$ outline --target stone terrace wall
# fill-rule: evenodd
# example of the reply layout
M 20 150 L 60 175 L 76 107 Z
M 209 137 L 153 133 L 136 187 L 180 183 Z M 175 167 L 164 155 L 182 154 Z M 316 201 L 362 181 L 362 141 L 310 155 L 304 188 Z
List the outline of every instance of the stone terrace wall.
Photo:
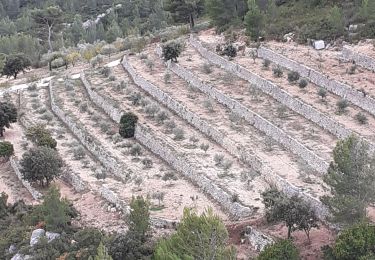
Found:
M 79 175 L 74 173 L 70 168 L 71 167 L 65 167 L 65 169 L 61 177 L 61 179 L 62 179 L 68 183 L 78 192 L 83 192 L 87 190 L 88 189 L 87 184 Z
M 365 110 L 374 115 L 375 115 L 375 100 L 361 92 L 354 89 L 348 85 L 330 78 L 322 73 L 315 70 L 290 59 L 264 47 L 260 47 L 258 51 L 258 56 L 265 59 L 268 59 L 273 62 L 290 70 L 298 72 L 301 76 L 309 79 L 313 83 L 328 90 L 329 91 L 351 102 L 355 105 Z
M 159 138 L 150 129 L 138 124 L 135 133 L 135 138 L 145 145 L 149 149 L 154 153 L 158 155 L 162 158 L 175 169 L 183 174 L 188 179 L 210 196 L 226 211 L 235 219 L 240 219 L 248 217 L 253 213 L 253 210 L 248 207 L 244 206 L 237 202 L 232 202 L 231 195 L 215 184 L 194 166 L 189 161 L 189 160 L 165 142 Z
M 62 174 L 60 178 L 68 183 L 78 192 L 82 192 L 86 190 L 87 189 L 87 185 L 78 174 L 75 173 L 70 167 L 66 166 L 65 166 Z M 34 125 L 34 122 L 32 122 L 24 116 L 21 116 L 18 121 L 22 127 L 26 129 Z
M 118 161 L 116 158 L 97 142 L 94 137 L 89 134 L 70 117 L 66 114 L 65 114 L 63 110 L 59 108 L 55 101 L 53 93 L 53 86 L 50 82 L 49 86 L 51 107 L 53 112 L 59 117 L 62 122 L 64 122 L 78 139 L 92 154 L 96 156 L 101 163 L 111 172 L 116 176 L 122 179 L 126 179 L 126 174 L 123 169 L 127 169 L 127 167 L 123 165 L 123 163 Z
M 171 146 L 157 138 L 156 137 L 157 135 L 151 131 L 152 130 L 138 124 L 135 133 L 135 138 L 143 145 L 159 156 L 175 169 L 180 172 L 186 177 L 201 188 L 211 196 L 226 210 L 235 218 L 242 218 L 250 216 L 252 212 L 249 207 L 245 207 L 237 203 L 232 203 L 230 200 L 231 196 L 215 185 L 209 180 L 200 174 L 196 168 L 181 154 L 174 150 Z M 101 103 L 103 110 L 105 106 L 111 111 L 115 109 L 111 103 L 107 102 L 105 103 Z M 97 95 L 95 96 L 101 96 L 94 91 L 91 91 Z M 114 120 L 113 114 L 108 115 Z M 124 63 L 127 63 L 126 58 L 124 58 Z M 87 81 L 86 85 L 91 88 Z M 136 78 L 140 78 L 137 75 Z M 103 97 L 102 100 L 106 100 Z
M 255 84 L 261 90 L 292 110 L 310 120 L 339 138 L 345 138 L 351 134 L 352 132 L 346 128 L 341 124 L 337 122 L 328 116 L 320 112 L 311 106 L 293 97 L 285 91 L 281 89 L 276 85 L 269 81 L 253 73 L 252 78 L 247 78 L 252 80 L 251 83 Z M 199 79 L 192 79 L 195 81 L 199 81 Z M 240 68 L 243 70 L 246 68 Z M 199 84 L 204 84 L 203 82 Z
M 42 198 L 42 194 L 32 187 L 30 183 L 28 181 L 24 180 L 20 171 L 20 166 L 16 158 L 12 157 L 10 157 L 10 163 L 19 180 L 21 181 L 23 185 L 29 192 L 35 200 L 38 200 Z
M 262 176 L 266 181 L 275 185 L 281 190 L 290 196 L 298 194 L 311 204 L 320 218 L 323 219 L 327 216 L 328 212 L 319 200 L 305 193 L 301 190 L 273 172 L 271 168 L 259 158 L 250 149 L 239 144 L 230 139 L 223 133 L 219 131 L 191 111 L 154 85 L 150 83 L 136 73 L 132 66 L 128 62 L 125 57 L 123 60 L 123 65 L 138 86 L 153 97 L 158 101 L 173 111 L 182 118 L 220 145 L 234 156 L 240 159 L 249 165 L 255 170 L 261 173 Z
M 375 72 L 375 58 L 368 56 L 362 53 L 357 52 L 353 50 L 348 46 L 344 46 L 340 58 L 341 59 L 345 61 L 354 61 L 355 63 L 356 64 L 365 68 L 371 70 Z
M 299 156 L 309 164 L 314 169 L 323 175 L 327 172 L 329 164 L 313 152 L 279 128 L 267 120 L 252 111 L 237 101 L 227 96 L 211 86 L 205 84 L 191 73 L 181 69 L 181 67 L 174 66 L 175 70 L 180 69 L 179 74 L 189 82 L 199 88 L 213 98 L 214 98 L 242 117 L 255 127 L 281 144 L 292 152 Z M 250 72 L 244 68 L 225 59 L 207 50 L 198 42 L 191 37 L 191 42 L 192 44 L 204 58 L 230 72 L 257 85 L 259 87 L 266 88 L 270 86 L 268 81 Z
M 104 110 L 115 122 L 119 123 L 122 115 L 123 115 L 123 111 L 114 107 L 111 103 L 107 101 L 101 96 L 94 91 L 92 90 L 91 86 L 87 80 L 84 73 L 82 72 L 80 76 L 80 78 L 87 91 L 90 98 L 96 105 Z

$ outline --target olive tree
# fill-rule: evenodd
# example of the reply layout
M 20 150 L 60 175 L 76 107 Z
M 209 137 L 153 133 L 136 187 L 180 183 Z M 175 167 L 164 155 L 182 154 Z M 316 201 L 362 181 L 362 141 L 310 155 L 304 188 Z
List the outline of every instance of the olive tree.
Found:
M 22 158 L 20 162 L 21 168 L 21 172 L 24 179 L 33 183 L 38 183 L 41 187 L 49 186 L 50 182 L 54 180 L 58 176 L 62 173 L 63 161 L 59 154 L 54 149 L 44 146 L 40 146 L 42 147 L 33 148 L 29 151 L 23 154 Z
M 313 210 L 309 204 L 304 201 L 296 195 L 288 197 L 283 193 L 273 188 L 262 193 L 263 201 L 265 205 L 267 221 L 272 222 L 284 222 L 288 229 L 288 239 L 292 238 L 291 237 L 291 233 L 296 230 L 304 230 L 309 240 L 310 240 L 310 229 L 318 227 L 318 218 Z
M 10 128 L 10 124 L 13 123 L 17 122 L 17 110 L 13 104 L 9 102 L 0 102 L 0 137 L 3 137 L 3 134 L 5 130 L 5 128 Z
M 15 55 L 10 55 L 6 57 L 6 60 L 2 70 L 1 74 L 6 76 L 9 77 L 13 76 L 15 80 L 20 72 L 25 72 L 25 69 L 29 68 L 31 66 L 31 62 L 30 59 L 23 54 L 13 54 Z

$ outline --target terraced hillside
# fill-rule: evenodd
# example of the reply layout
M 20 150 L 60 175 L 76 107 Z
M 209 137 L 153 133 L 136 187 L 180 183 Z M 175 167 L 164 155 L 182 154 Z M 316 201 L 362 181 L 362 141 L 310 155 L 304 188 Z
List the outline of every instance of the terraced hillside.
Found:
M 57 141 L 57 150 L 64 162 L 64 173 L 56 183 L 67 197 L 75 198 L 73 203 L 83 216 L 83 224 L 101 226 L 109 220 L 113 223 L 110 230 L 127 228 L 121 216 L 128 214 L 131 198 L 138 195 L 150 198 L 152 223 L 155 228 L 174 228 L 186 207 L 202 212 L 210 206 L 225 221 L 244 221 L 261 219 L 265 213 L 261 193 L 271 186 L 276 186 L 290 196 L 297 194 L 310 204 L 323 222 L 329 213 L 319 198 L 331 192 L 322 180 L 333 157 L 332 151 L 339 140 L 354 134 L 366 139 L 373 149 L 375 119 L 372 104 L 373 72 L 364 66 L 354 68 L 349 56 L 335 51 L 316 52 L 306 47 L 269 42 L 256 49 L 247 48 L 235 58 L 229 59 L 216 53 L 216 43 L 224 41 L 221 36 L 203 34 L 184 38 L 185 48 L 176 63 L 162 61 L 160 45 L 156 43 L 146 46 L 141 53 L 123 52 L 123 58 L 100 67 L 84 66 L 79 75 L 73 75 L 68 71 L 58 74 L 47 84 L 36 86 L 30 83 L 28 88 L 6 96 L 18 106 L 20 120 L 4 136 L 14 144 L 16 153 L 11 164 L 1 165 L 4 169 L 1 176 L 12 175 L 15 185 L 7 182 L 4 186 L 12 198 L 16 196 L 15 189 L 28 201 L 36 203 L 45 190 L 26 183 L 17 174 L 18 161 L 24 152 L 34 144 L 25 137 L 26 128 L 43 123 Z M 118 133 L 120 118 L 126 112 L 133 112 L 138 119 L 134 138 L 125 139 Z M 288 79 L 287 75 L 295 71 L 308 83 L 303 87 Z M 276 78 L 273 68 L 278 65 L 283 75 Z M 340 112 L 338 104 L 344 100 L 346 105 Z M 323 89 L 327 89 L 326 98 L 318 94 Z M 327 71 L 324 66 L 333 67 Z M 96 210 L 96 218 L 91 215 Z

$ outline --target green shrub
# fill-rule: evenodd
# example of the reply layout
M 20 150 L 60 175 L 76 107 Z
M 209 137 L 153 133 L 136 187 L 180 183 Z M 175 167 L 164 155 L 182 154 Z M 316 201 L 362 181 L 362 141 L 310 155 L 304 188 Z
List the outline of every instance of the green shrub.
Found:
M 138 120 L 138 117 L 134 114 L 130 112 L 129 113 L 125 113 L 121 118 L 120 121 L 119 134 L 124 138 L 132 138 L 134 135 L 135 131 L 135 127 Z
M 272 62 L 268 59 L 265 59 L 262 64 L 264 69 L 268 69 L 271 63 Z
M 166 43 L 162 48 L 162 56 L 165 61 L 169 61 L 170 60 L 176 62 L 177 62 L 177 59 L 181 53 L 183 48 L 181 44 L 181 43 L 173 41 L 172 42 Z
M 283 76 L 283 71 L 281 67 L 280 66 L 276 66 L 271 70 L 273 70 L 273 74 L 274 76 L 279 78 Z
M 367 260 L 374 259 L 375 255 L 375 226 L 371 224 L 362 223 L 354 226 L 342 232 L 337 238 L 335 244 L 332 248 L 327 245 L 323 250 L 325 259 L 356 260 Z
M 288 81 L 291 83 L 293 83 L 299 80 L 300 76 L 300 74 L 298 72 L 292 71 L 288 73 Z
M 222 52 L 222 55 L 229 56 L 227 57 L 233 58 L 237 56 L 237 49 L 231 44 L 227 44 L 224 48 Z
M 299 258 L 299 254 L 297 249 L 293 243 L 292 240 L 280 240 L 274 244 L 266 247 L 259 255 L 257 259 L 258 260 L 289 260 L 298 260 Z
M 298 85 L 300 89 L 305 89 L 307 87 L 308 83 L 309 82 L 305 79 L 302 79 L 300 80 Z
M 14 154 L 14 148 L 12 144 L 10 142 L 4 141 L 5 142 L 0 142 L 0 158 L 5 158 L 6 160 Z
M 360 112 L 357 114 L 356 114 L 355 118 L 359 123 L 363 125 L 366 124 L 367 124 L 368 120 L 365 114 L 364 114 Z
M 348 101 L 344 99 L 342 99 L 338 101 L 337 104 L 337 110 L 338 108 L 337 112 L 340 114 L 344 113 L 345 111 L 346 113 L 346 109 L 349 105 Z
M 52 137 L 50 132 L 46 129 L 44 125 L 39 124 L 34 126 L 27 129 L 26 133 L 26 137 L 38 146 L 45 146 L 54 149 L 56 149 L 57 145 L 57 141 Z
M 323 101 L 326 97 L 327 95 L 327 90 L 323 88 L 320 88 L 317 94 L 318 94 L 319 98 L 320 96 Z

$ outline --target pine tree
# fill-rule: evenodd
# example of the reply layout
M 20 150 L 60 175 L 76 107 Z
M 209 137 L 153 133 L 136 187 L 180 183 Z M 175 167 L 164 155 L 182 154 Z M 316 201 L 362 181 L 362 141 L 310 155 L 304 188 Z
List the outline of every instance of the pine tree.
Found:
M 138 196 L 140 197 L 132 198 L 130 205 L 131 210 L 128 217 L 129 231 L 130 232 L 139 240 L 143 242 L 146 240 L 147 234 L 149 232 L 150 228 L 150 219 L 149 206 L 149 202 L 142 197 Z
M 351 136 L 346 139 L 338 142 L 333 152 L 334 161 L 329 165 L 328 173 L 324 176 L 324 180 L 331 188 L 331 196 L 326 196 L 321 199 L 329 208 L 333 215 L 333 220 L 344 225 L 349 225 L 363 220 L 366 216 L 366 209 L 369 204 L 375 200 L 375 156 L 370 152 L 368 144 L 364 141 L 355 136 Z
M 262 13 L 257 4 L 255 0 L 248 0 L 248 9 L 249 9 L 245 17 L 246 29 L 247 34 L 250 35 L 253 40 L 257 40 L 261 34 L 261 30 L 263 26 L 263 22 L 264 18 Z
M 228 233 L 224 225 L 219 217 L 213 214 L 212 209 L 209 209 L 200 216 L 193 212 L 189 209 L 185 209 L 183 217 L 177 229 L 176 233 L 169 238 L 161 241 L 156 248 L 155 253 L 155 260 L 174 259 L 207 259 L 228 260 L 235 259 L 235 252 L 233 248 L 227 246 Z
M 98 247 L 97 251 L 97 255 L 94 258 L 94 260 L 112 260 L 112 258 L 108 253 L 107 249 L 103 244 L 102 242 L 101 242 Z M 92 259 L 92 257 L 88 258 L 91 259 Z

